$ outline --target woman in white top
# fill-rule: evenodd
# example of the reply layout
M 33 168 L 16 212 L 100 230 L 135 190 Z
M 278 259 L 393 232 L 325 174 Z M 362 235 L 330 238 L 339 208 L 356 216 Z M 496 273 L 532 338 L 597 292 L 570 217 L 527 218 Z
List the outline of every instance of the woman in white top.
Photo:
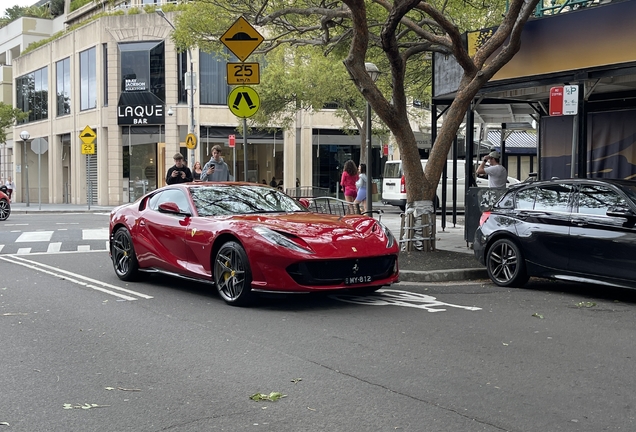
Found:
M 366 164 L 360 163 L 358 168 L 359 172 L 359 178 L 356 183 L 357 191 L 357 195 L 354 203 L 359 204 L 360 210 L 363 214 L 366 210 L 367 183 L 366 168 Z
M 12 178 L 10 175 L 5 183 L 6 188 L 7 186 L 7 194 L 9 198 L 9 201 L 11 201 L 12 193 L 15 188 L 15 184 L 12 180 Z

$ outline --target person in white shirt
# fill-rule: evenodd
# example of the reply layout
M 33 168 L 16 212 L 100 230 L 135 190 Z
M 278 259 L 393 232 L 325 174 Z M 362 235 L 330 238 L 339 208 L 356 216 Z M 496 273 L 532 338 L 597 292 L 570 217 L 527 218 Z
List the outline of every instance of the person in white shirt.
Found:
M 7 196 L 9 197 L 9 201 L 11 201 L 12 193 L 13 191 L 16 187 L 15 182 L 12 181 L 12 177 L 10 175 L 5 183 L 6 188 L 7 186 Z
M 502 188 L 506 187 L 507 177 L 507 170 L 499 162 L 501 156 L 498 151 L 492 151 L 482 159 L 481 163 L 476 172 L 479 175 L 488 175 L 488 184 L 490 188 Z M 485 166 L 487 162 L 491 166 Z

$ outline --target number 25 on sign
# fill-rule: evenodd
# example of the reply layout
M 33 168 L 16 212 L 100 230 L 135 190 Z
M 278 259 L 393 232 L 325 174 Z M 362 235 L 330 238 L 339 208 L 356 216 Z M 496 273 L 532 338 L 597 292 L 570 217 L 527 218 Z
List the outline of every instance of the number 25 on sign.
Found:
M 82 144 L 81 147 L 81 153 L 84 154 L 91 154 L 89 155 L 95 154 L 95 144 L 93 143 L 89 143 L 91 144 Z

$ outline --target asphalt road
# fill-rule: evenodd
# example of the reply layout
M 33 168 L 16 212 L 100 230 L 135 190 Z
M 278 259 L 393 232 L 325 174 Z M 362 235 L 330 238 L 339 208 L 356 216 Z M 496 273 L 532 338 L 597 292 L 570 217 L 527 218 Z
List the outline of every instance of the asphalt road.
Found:
M 0 334 L 3 346 L 0 352 L 0 420 L 8 431 L 257 431 L 622 431 L 635 429 L 634 391 L 636 379 L 630 372 L 635 356 L 636 292 L 533 280 L 528 289 L 508 290 L 489 284 L 400 284 L 367 298 L 314 296 L 268 297 L 252 308 L 228 307 L 208 286 L 159 277 L 128 285 L 115 277 L 106 251 L 19 255 L 0 255 Z M 281 392 L 287 396 L 273 403 L 249 400 L 254 393 Z

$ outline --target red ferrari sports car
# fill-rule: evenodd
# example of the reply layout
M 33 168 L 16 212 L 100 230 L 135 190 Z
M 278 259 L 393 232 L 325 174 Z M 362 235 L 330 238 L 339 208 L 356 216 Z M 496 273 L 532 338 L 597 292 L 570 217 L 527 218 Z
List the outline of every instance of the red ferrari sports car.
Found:
M 0 189 L 0 221 L 4 221 L 4 220 L 8 219 L 9 215 L 10 215 L 11 211 L 10 201 L 8 196 L 5 192 L 7 187 L 3 186 Z
M 232 305 L 246 305 L 252 301 L 256 292 L 303 293 L 347 289 L 368 293 L 398 281 L 398 244 L 389 230 L 374 218 L 361 215 L 338 216 L 311 212 L 300 203 L 282 192 L 264 185 L 228 182 L 224 183 L 194 183 L 170 185 L 147 194 L 135 202 L 115 208 L 110 215 L 110 252 L 116 275 L 123 280 L 133 280 L 142 272 L 153 272 L 213 283 L 224 301 Z

